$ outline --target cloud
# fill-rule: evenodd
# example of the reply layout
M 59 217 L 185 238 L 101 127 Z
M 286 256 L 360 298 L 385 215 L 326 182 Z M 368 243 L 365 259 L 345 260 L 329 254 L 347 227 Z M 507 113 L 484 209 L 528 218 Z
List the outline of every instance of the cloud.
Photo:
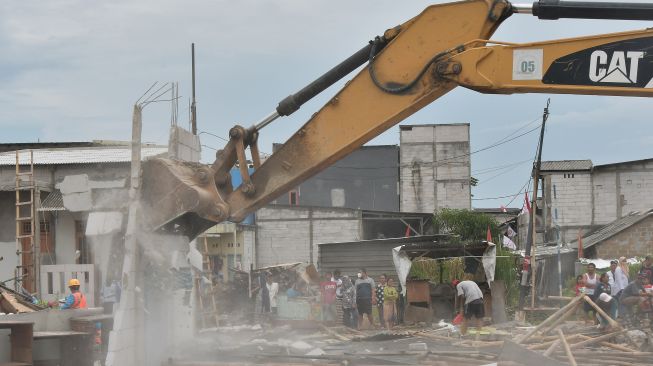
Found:
M 0 2 L 0 118 L 4 141 L 129 139 L 132 103 L 155 81 L 180 81 L 180 124 L 186 123 L 190 90 L 190 42 L 196 42 L 199 128 L 224 137 L 235 123 L 249 125 L 271 112 L 282 98 L 298 90 L 363 46 L 376 35 L 419 14 L 431 1 L 359 0 L 244 0 L 240 1 L 208 0 L 193 1 L 169 0 L 112 1 L 54 0 L 45 1 L 26 0 Z M 652 141 L 633 137 L 627 126 L 637 129 L 637 136 L 652 136 L 649 120 L 650 99 L 557 95 L 552 97 L 552 114 L 545 147 L 546 158 L 572 158 L 579 157 L 626 159 L 647 154 Z M 471 122 L 472 150 L 503 137 L 541 115 L 547 95 L 484 95 L 458 88 L 403 122 L 409 124 Z M 540 21 L 533 17 L 515 15 L 504 22 L 492 39 L 517 42 L 526 42 L 648 27 L 648 23 L 576 20 Z M 344 80 L 305 105 L 294 115 L 280 120 L 264 130 L 260 138 L 261 150 L 270 152 L 272 142 L 283 142 L 296 130 L 343 85 Z M 532 154 L 536 138 L 534 134 L 473 157 L 473 169 L 481 169 L 509 159 L 515 154 Z M 165 143 L 170 117 L 170 104 L 162 103 L 148 106 L 144 114 L 144 139 Z M 528 168 L 519 168 L 475 190 L 475 194 L 496 196 L 519 188 L 528 175 Z M 395 127 L 375 139 L 374 143 L 397 144 L 399 133 Z M 601 143 L 632 140 L 631 149 L 606 150 Z M 224 141 L 202 134 L 203 143 L 219 149 Z M 210 160 L 214 153 L 206 148 L 204 159 Z

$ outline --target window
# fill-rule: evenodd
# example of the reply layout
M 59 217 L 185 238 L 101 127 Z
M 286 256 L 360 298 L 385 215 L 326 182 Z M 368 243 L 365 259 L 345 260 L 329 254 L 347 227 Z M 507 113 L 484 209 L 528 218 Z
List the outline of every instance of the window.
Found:
M 289 192 L 289 203 L 291 206 L 295 206 L 299 205 L 299 195 L 298 191 L 294 190 Z
M 554 199 L 557 199 L 557 195 L 556 186 L 554 183 L 553 188 L 553 193 Z

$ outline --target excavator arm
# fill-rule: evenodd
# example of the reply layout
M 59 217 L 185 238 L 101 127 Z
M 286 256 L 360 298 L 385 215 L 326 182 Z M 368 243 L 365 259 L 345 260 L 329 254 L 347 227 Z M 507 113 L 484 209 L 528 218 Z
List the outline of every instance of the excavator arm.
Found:
M 544 19 L 572 18 L 627 19 L 653 19 L 653 4 L 562 2 L 555 0 L 541 0 L 531 5 L 514 5 L 504 0 L 472 0 L 430 6 L 417 16 L 377 37 L 365 47 L 300 91 L 284 99 L 274 112 L 250 128 L 236 126 L 229 131 L 230 140 L 211 166 L 161 159 L 150 160 L 144 165 L 143 200 L 150 229 L 178 232 L 193 237 L 215 223 L 227 220 L 240 222 L 249 214 L 345 156 L 386 130 L 458 86 L 486 93 L 556 93 L 635 96 L 653 96 L 653 53 L 647 52 L 653 45 L 653 30 L 646 30 L 525 44 L 514 44 L 491 41 L 491 36 L 502 22 L 514 13 L 530 13 Z M 305 102 L 366 62 L 366 66 L 262 164 L 256 143 L 261 129 L 279 117 L 291 114 Z M 235 165 L 239 167 L 243 182 L 239 187 L 232 187 L 230 172 Z M 245 151 L 249 146 L 255 171 L 250 176 Z

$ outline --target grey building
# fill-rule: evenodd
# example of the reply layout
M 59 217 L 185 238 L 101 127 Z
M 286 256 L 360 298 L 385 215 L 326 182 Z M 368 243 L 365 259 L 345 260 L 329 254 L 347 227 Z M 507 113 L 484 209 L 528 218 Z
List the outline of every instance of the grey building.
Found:
M 469 124 L 400 125 L 400 212 L 415 212 L 432 213 L 442 208 L 471 209 L 471 192 L 470 179 L 471 173 Z
M 71 210 L 64 207 L 64 200 L 58 186 L 66 179 L 74 176 L 88 187 L 103 188 L 105 199 L 98 195 L 99 191 L 79 192 L 72 192 L 71 196 L 95 195 L 87 200 L 71 201 L 65 206 L 74 207 L 77 202 L 98 201 L 108 207 L 120 200 L 120 193 L 111 191 L 125 187 L 126 181 L 129 175 L 130 148 L 126 143 L 97 141 L 92 143 L 58 143 L 52 149 L 53 143 L 33 144 L 0 144 L 0 150 L 4 150 L 0 155 L 0 257 L 4 258 L 0 264 L 0 282 L 14 277 L 14 270 L 19 263 L 19 258 L 16 254 L 17 245 L 16 232 L 16 151 L 8 151 L 9 148 L 27 148 L 33 151 L 36 217 L 40 244 L 40 261 L 42 265 L 93 263 L 93 256 L 89 244 L 86 239 L 86 224 L 90 209 L 82 204 Z M 169 151 L 166 146 L 144 145 L 142 152 L 144 158 L 165 154 Z M 29 164 L 29 152 L 21 151 L 19 164 L 24 172 Z M 28 234 L 31 230 L 29 221 L 20 224 L 21 235 Z M 30 215 L 23 209 L 21 216 L 25 217 Z M 23 255 L 22 261 L 31 260 L 28 256 Z M 30 196 L 22 193 L 21 201 Z
M 650 209 L 653 192 L 653 159 L 640 160 L 597 165 L 593 165 L 591 160 L 542 161 L 541 174 L 543 178 L 542 197 L 538 199 L 537 222 L 538 242 L 555 242 L 559 231 L 562 242 L 569 242 L 576 239 L 580 231 L 582 235 L 586 236 L 603 226 L 627 216 L 632 212 L 645 212 Z M 520 218 L 520 227 L 525 227 L 527 220 L 523 214 Z M 520 236 L 526 231 L 520 230 Z
M 262 267 L 293 262 L 301 262 L 316 263 L 318 256 L 318 245 L 323 243 L 348 242 L 362 240 L 422 235 L 432 232 L 432 215 L 419 213 L 401 213 L 327 207 L 275 205 L 268 205 L 257 211 L 256 217 L 256 267 Z
M 354 209 L 390 211 L 399 211 L 399 194 L 398 190 L 399 172 L 399 148 L 395 145 L 381 145 L 377 146 L 363 146 L 311 178 L 307 180 L 291 191 L 272 202 L 278 204 L 327 207 L 340 207 Z
M 471 209 L 469 124 L 429 124 L 425 125 L 400 125 L 400 145 L 363 146 L 273 202 L 275 204 L 302 206 L 337 207 L 366 210 L 431 213 L 441 208 L 456 208 Z

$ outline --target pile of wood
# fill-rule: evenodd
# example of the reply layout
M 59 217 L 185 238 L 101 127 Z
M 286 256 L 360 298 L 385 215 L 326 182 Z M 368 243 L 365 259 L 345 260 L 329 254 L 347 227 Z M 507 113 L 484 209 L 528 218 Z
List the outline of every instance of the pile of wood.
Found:
M 25 296 L 18 293 L 6 287 L 7 286 L 0 285 L 0 313 L 10 314 L 13 313 L 21 313 L 32 312 L 42 310 L 42 308 L 38 306 L 33 304 L 25 298 Z
M 626 330 L 607 314 L 586 295 L 582 295 L 574 298 L 566 305 L 528 332 L 516 339 L 516 344 L 521 346 L 531 351 L 541 352 L 543 356 L 565 362 L 571 365 L 626 365 L 633 366 L 653 364 L 653 352 L 640 352 L 635 342 L 630 339 Z M 574 330 L 563 330 L 563 326 L 566 320 L 572 316 L 583 303 L 587 303 L 600 315 L 608 321 L 610 331 L 606 333 L 598 333 L 596 328 L 581 328 Z

